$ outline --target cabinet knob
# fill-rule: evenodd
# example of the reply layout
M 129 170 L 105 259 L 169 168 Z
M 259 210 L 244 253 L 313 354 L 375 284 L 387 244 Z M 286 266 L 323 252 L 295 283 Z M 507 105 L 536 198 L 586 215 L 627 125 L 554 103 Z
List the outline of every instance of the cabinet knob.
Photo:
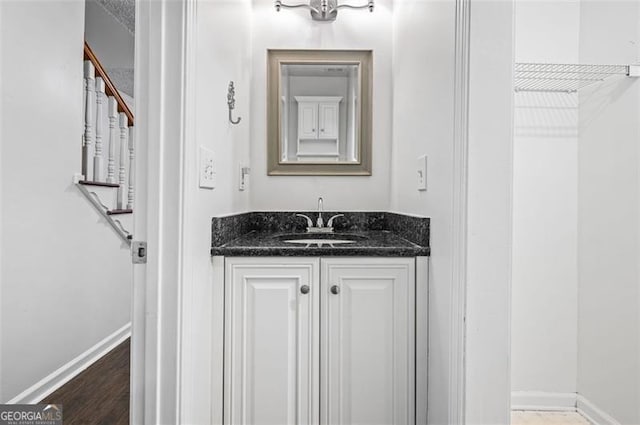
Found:
M 330 289 L 330 291 L 331 293 L 336 295 L 339 294 L 340 291 L 338 286 L 337 285 L 333 285 Z
M 310 287 L 308 285 L 305 285 L 301 286 L 300 290 L 302 294 L 308 294 L 310 290 Z

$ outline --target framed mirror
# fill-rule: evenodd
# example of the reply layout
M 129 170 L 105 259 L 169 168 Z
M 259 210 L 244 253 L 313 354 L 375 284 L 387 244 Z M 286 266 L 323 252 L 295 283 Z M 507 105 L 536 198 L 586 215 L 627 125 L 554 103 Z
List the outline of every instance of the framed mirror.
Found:
M 268 175 L 371 175 L 372 131 L 372 50 L 268 50 L 267 100 L 267 149 Z

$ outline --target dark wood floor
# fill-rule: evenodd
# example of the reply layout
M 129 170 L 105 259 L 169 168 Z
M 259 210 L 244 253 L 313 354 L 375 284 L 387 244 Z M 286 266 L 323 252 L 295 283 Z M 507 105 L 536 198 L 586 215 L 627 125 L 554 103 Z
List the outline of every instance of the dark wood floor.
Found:
M 83 372 L 42 401 L 43 404 L 63 404 L 63 425 L 129 425 L 129 410 L 130 340 L 128 339 Z

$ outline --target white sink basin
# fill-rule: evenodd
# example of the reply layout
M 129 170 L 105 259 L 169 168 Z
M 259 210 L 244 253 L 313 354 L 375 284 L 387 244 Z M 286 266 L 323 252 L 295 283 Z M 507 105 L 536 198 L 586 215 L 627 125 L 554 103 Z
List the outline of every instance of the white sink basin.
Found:
M 285 243 L 303 245 L 306 247 L 321 247 L 325 246 L 330 247 L 340 245 L 353 244 L 366 239 L 365 236 L 350 234 L 331 233 L 321 234 L 297 233 L 295 234 L 288 234 L 275 236 L 277 239 Z
M 306 239 L 299 239 L 285 240 L 282 242 L 290 243 L 308 245 L 327 245 L 344 244 L 348 244 L 355 243 L 355 241 L 342 239 L 334 239 L 312 238 Z

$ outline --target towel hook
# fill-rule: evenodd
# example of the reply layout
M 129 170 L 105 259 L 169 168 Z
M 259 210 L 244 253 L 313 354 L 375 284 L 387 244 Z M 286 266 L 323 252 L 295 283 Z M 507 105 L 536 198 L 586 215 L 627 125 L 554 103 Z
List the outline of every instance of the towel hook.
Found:
M 230 81 L 228 89 L 227 101 L 228 105 L 229 113 L 229 120 L 232 124 L 236 125 L 240 123 L 241 119 L 239 116 L 236 121 L 232 117 L 232 112 L 235 107 L 235 93 L 234 82 Z

